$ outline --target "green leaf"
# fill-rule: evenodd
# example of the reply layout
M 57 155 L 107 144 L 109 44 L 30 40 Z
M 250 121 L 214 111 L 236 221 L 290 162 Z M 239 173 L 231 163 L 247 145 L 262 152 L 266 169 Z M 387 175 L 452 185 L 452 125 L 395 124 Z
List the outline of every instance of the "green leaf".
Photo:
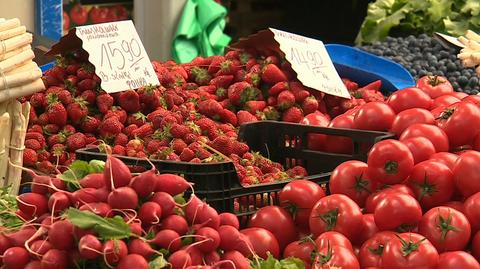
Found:
M 103 218 L 89 211 L 81 211 L 77 209 L 73 208 L 69 208 L 66 213 L 67 217 L 72 223 L 74 225 L 82 229 L 92 229 L 98 234 L 100 238 L 104 240 L 113 239 L 119 239 L 128 238 L 132 235 L 131 230 L 129 226 L 120 216 L 116 216 L 112 218 Z
M 104 171 L 105 163 L 104 161 L 98 160 L 91 160 L 89 163 L 89 173 L 102 173 Z
M 15 195 L 10 194 L 11 186 L 8 186 L 0 188 L 0 227 L 2 227 L 10 229 L 15 230 L 21 227 L 25 223 L 14 213 L 17 209 L 17 203 Z
M 183 205 L 187 202 L 186 201 L 184 197 L 184 193 L 180 193 L 182 194 L 179 194 L 175 196 L 174 195 L 174 199 L 177 204 Z
M 167 267 L 168 263 L 167 262 L 164 258 L 163 256 L 160 256 L 149 262 L 149 269 L 159 269 Z
M 469 26 L 468 21 L 453 21 L 448 17 L 443 20 L 444 26 L 445 24 L 445 29 L 448 34 L 455 36 L 460 36 L 465 34 L 468 29 Z
M 427 10 L 427 14 L 429 15 L 432 22 L 438 22 L 449 15 L 453 1 L 454 0 L 430 0 L 430 6 Z
M 69 169 L 59 176 L 60 179 L 69 184 L 72 190 L 79 189 L 80 185 L 78 181 L 90 173 L 90 167 L 89 165 L 86 161 L 76 160 L 69 166 Z
M 259 260 L 254 260 L 250 261 L 250 268 L 257 269 L 305 269 L 305 265 L 304 265 L 303 261 L 297 258 L 290 257 L 282 260 L 278 260 L 273 257 L 269 252 L 266 260 L 259 258 L 257 259 Z
M 298 258 L 290 257 L 280 261 L 281 268 L 288 269 L 300 269 L 305 268 L 304 262 Z
M 460 12 L 464 13 L 468 13 L 473 16 L 476 16 L 480 14 L 480 1 L 476 0 L 466 0 L 465 4 L 464 4 L 460 10 Z

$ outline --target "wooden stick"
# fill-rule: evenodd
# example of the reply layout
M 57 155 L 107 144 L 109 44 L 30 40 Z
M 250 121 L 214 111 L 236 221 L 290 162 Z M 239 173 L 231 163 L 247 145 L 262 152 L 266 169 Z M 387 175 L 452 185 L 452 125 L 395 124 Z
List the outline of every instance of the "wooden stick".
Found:
M 26 33 L 26 27 L 24 26 L 20 26 L 15 28 L 0 32 L 0 40 L 4 40 L 20 35 L 24 33 Z
M 9 113 L 5 112 L 0 118 L 0 157 L 0 186 L 4 187 L 6 182 L 7 168 L 9 157 L 9 152 L 8 148 L 10 144 L 11 126 L 11 121 Z
M 34 81 L 42 77 L 42 71 L 37 67 L 34 69 L 6 75 L 5 78 L 0 77 L 0 90 L 17 87 Z
M 22 104 L 15 100 L 10 103 L 9 108 L 9 112 L 12 118 L 12 129 L 9 152 L 10 160 L 12 163 L 20 167 L 22 166 L 23 162 L 23 151 L 25 138 L 28 122 L 23 115 Z M 16 167 L 9 165 L 8 170 L 6 184 L 7 186 L 11 186 L 11 195 L 17 195 L 20 187 L 21 181 L 22 170 Z
M 10 58 L 0 62 L 0 70 L 4 72 L 7 72 L 12 70 L 19 66 L 23 65 L 26 61 L 32 60 L 35 56 L 33 51 L 32 50 L 28 50 L 20 53 Z
M 0 91 L 0 102 L 3 102 L 10 99 L 14 99 L 22 96 L 26 96 L 43 90 L 45 89 L 45 86 L 42 79 L 38 79 L 33 82 L 28 84 L 17 87 L 11 88 L 4 90 Z

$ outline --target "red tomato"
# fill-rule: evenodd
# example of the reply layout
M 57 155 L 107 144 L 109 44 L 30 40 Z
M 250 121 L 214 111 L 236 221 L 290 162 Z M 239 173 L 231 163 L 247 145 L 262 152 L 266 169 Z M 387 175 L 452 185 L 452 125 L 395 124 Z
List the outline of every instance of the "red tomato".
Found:
M 429 159 L 432 160 L 443 163 L 444 164 L 452 170 L 453 170 L 455 163 L 457 160 L 459 156 L 455 154 L 447 152 L 439 152 L 432 155 L 431 155 Z
M 390 132 L 395 133 L 399 137 L 403 131 L 408 127 L 416 123 L 435 124 L 435 119 L 431 112 L 425 109 L 419 108 L 411 108 L 413 109 L 408 109 L 401 112 L 397 114 L 392 124 L 392 129 L 391 127 Z
M 462 92 L 452 92 L 448 94 L 451 95 L 461 100 L 462 100 L 470 95 L 467 94 Z
M 479 107 L 480 107 L 480 95 L 468 95 L 468 96 L 462 99 L 462 101 L 474 103 L 475 104 Z
M 413 108 L 417 108 L 430 109 L 432 104 L 432 100 L 428 94 L 424 92 L 420 89 L 415 87 L 407 88 L 394 92 L 387 100 L 387 104 L 397 113 L 409 109 Z
M 351 154 L 353 151 L 353 142 L 351 138 L 347 137 L 339 136 L 334 136 L 330 135 L 326 138 L 324 150 L 331 153 Z M 327 127 L 338 128 L 342 128 L 353 129 L 354 125 L 353 120 L 353 116 L 340 115 L 334 118 Z
M 354 253 L 350 250 L 340 246 L 331 246 L 325 248 L 319 249 L 319 250 L 312 266 L 312 269 L 328 269 L 332 268 L 353 269 L 360 269 L 359 263 Z
M 254 228 L 252 227 L 263 228 L 273 233 L 278 241 L 279 245 L 281 251 L 290 243 L 296 240 L 298 236 L 294 222 L 290 214 L 284 209 L 278 206 L 267 206 L 259 209 L 252 217 L 247 227 Z
M 372 194 L 367 198 L 365 206 L 365 212 L 368 213 L 373 213 L 376 207 L 380 202 L 386 198 L 388 194 L 393 193 L 402 193 L 407 194 L 413 197 L 415 197 L 413 190 L 409 187 L 405 185 L 401 184 L 395 184 L 397 185 L 388 186 L 387 188 L 380 191 Z
M 413 156 L 408 147 L 404 144 L 396 140 L 388 139 L 379 142 L 373 146 L 368 155 L 367 164 L 368 162 L 367 175 L 370 179 L 380 183 L 391 184 L 395 184 L 403 182 L 409 175 L 414 165 L 414 161 Z
M 355 239 L 355 244 L 357 245 L 361 245 L 367 240 L 379 232 L 379 230 L 375 223 L 373 214 L 364 214 L 362 220 L 362 227 L 358 237 L 356 241 Z
M 478 260 L 480 260 L 480 231 L 478 232 L 476 232 L 472 239 L 471 247 L 472 249 L 472 255 Z
M 388 243 L 391 240 L 395 237 L 395 233 L 387 231 L 377 233 L 363 243 L 360 249 L 359 256 L 359 261 L 362 268 L 371 267 L 377 267 L 382 268 L 382 255 L 385 247 Z
M 77 4 L 73 6 L 69 13 L 70 15 L 70 17 L 74 24 L 79 25 L 85 25 L 88 19 L 88 13 L 85 7 L 80 4 Z
M 438 253 L 433 245 L 421 235 L 414 233 L 403 233 L 389 241 L 384 250 L 382 258 L 383 268 L 394 269 L 411 269 L 415 268 L 430 269 L 435 269 L 438 263 L 439 257 Z
M 464 251 L 454 251 L 450 252 L 445 252 L 441 254 L 440 253 L 438 265 L 435 269 L 458 269 L 462 268 L 475 269 L 480 269 L 480 265 L 474 257 L 468 253 Z
M 464 210 L 463 212 L 468 219 L 471 225 L 472 232 L 476 232 L 480 230 L 480 192 L 478 192 L 466 199 L 463 205 Z
M 478 134 L 475 138 L 472 146 L 474 150 L 479 151 L 480 151 L 480 134 Z
M 445 202 L 444 206 L 452 208 L 463 213 L 464 213 L 464 206 L 462 202 L 458 201 L 450 201 L 446 203 Z
M 322 233 L 328 231 L 336 231 L 342 233 L 349 239 L 354 238 L 358 232 L 358 228 L 362 222 L 362 214 L 360 209 L 356 203 L 347 196 L 340 194 L 334 194 L 321 198 L 313 208 L 309 220 L 309 222 L 311 233 L 316 237 Z
M 70 19 L 67 13 L 64 10 L 63 15 L 63 31 L 64 33 L 68 32 L 68 31 L 70 28 Z
M 452 148 L 472 144 L 476 135 L 480 133 L 480 110 L 475 104 L 468 102 L 461 102 L 448 107 L 437 117 L 437 125 L 445 131 L 449 139 L 450 145 Z
M 401 141 L 408 147 L 412 154 L 414 159 L 414 163 L 416 164 L 426 160 L 432 155 L 436 153 L 435 148 L 432 142 L 426 138 L 424 137 L 412 137 Z
M 289 244 L 285 249 L 283 253 L 283 257 L 285 258 L 290 257 L 295 257 L 300 259 L 304 262 L 305 266 L 305 268 L 310 268 L 313 261 L 312 257 L 312 253 L 315 249 L 315 247 L 314 243 L 308 240 L 298 240 L 300 241 L 295 241 Z
M 409 230 L 417 224 L 422 219 L 422 210 L 417 200 L 410 195 L 399 193 L 389 193 L 376 207 L 374 213 L 374 219 L 379 230 Z
M 92 8 L 89 13 L 90 17 L 90 20 L 95 24 L 108 22 L 108 9 L 106 8 L 99 7 L 101 8 L 95 7 Z
M 279 193 L 279 197 L 280 205 L 290 211 L 291 211 L 292 215 L 297 226 L 304 226 L 308 227 L 308 223 L 311 211 L 313 207 L 321 198 L 325 197 L 325 193 L 323 189 L 317 184 L 313 182 L 306 180 L 294 180 L 287 184 Z
M 448 80 L 444 77 L 440 76 L 423 76 L 417 80 L 417 84 L 416 86 L 426 93 L 432 98 L 436 98 L 443 95 L 451 93 L 454 91 L 452 86 Z
M 444 95 L 434 99 L 432 107 L 433 109 L 445 106 L 447 106 L 451 105 L 460 101 L 461 100 L 451 95 Z
M 454 179 L 456 186 L 460 193 L 466 197 L 468 197 L 475 193 L 480 192 L 480 152 L 473 151 L 469 151 L 460 155 L 457 161 L 453 170 Z
M 390 129 L 392 125 L 393 121 L 395 117 L 395 112 L 386 104 L 382 102 L 371 102 L 362 106 L 356 113 L 354 119 L 354 127 L 357 129 L 369 130 L 378 131 L 386 131 Z
M 435 146 L 436 152 L 448 152 L 449 148 L 448 136 L 443 130 L 438 127 L 434 125 L 424 124 L 413 124 L 403 131 L 400 137 L 400 141 L 413 137 L 424 137 L 430 140 L 433 144 Z
M 334 246 L 341 246 L 348 249 L 353 251 L 353 247 L 351 241 L 341 233 L 333 231 L 329 231 L 319 235 L 315 240 L 315 244 L 318 250 L 319 249 L 327 247 L 329 246 L 327 245 Z
M 366 177 L 367 164 L 363 162 L 355 160 L 351 160 L 343 163 L 336 167 L 333 171 L 330 178 L 329 185 L 330 192 L 333 194 L 342 194 L 346 195 L 354 201 L 361 207 L 363 207 L 368 196 L 376 190 L 377 182 L 371 180 Z
M 464 250 L 470 239 L 471 232 L 471 228 L 466 216 L 459 211 L 445 206 L 439 206 L 431 209 L 425 213 L 420 222 L 418 228 L 419 228 L 418 232 L 424 236 L 434 245 L 438 252 L 461 250 Z
M 453 175 L 450 169 L 445 165 L 439 162 L 429 160 L 416 164 L 408 180 L 408 184 L 414 192 L 415 196 L 422 206 L 423 208 L 428 209 L 437 206 L 439 206 L 449 201 L 452 197 L 455 189 L 455 185 L 453 179 Z
M 300 123 L 302 124 L 315 126 L 326 127 L 327 127 L 330 122 L 330 117 L 327 115 L 317 111 L 318 112 L 311 113 L 305 116 Z M 322 151 L 324 148 L 326 143 L 325 143 L 327 136 L 323 134 L 309 134 L 307 135 L 308 143 L 308 148 L 312 150 Z
M 254 252 L 262 258 L 267 259 L 268 255 L 267 252 L 269 252 L 276 258 L 280 258 L 280 251 L 278 242 L 274 235 L 269 231 L 265 229 L 261 228 L 248 228 L 240 231 L 246 238 L 251 244 Z

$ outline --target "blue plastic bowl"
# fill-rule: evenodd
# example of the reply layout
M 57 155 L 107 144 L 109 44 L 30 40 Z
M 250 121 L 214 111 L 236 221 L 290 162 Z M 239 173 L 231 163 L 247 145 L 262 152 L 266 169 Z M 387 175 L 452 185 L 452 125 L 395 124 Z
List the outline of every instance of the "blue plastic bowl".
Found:
M 409 87 L 415 86 L 415 81 L 411 74 L 401 65 L 390 60 L 368 53 L 356 48 L 344 45 L 334 44 L 327 44 L 326 48 L 334 64 L 337 71 L 340 75 L 342 77 L 348 78 L 356 82 L 360 85 L 365 85 L 377 80 L 382 80 L 382 89 L 387 94 Z

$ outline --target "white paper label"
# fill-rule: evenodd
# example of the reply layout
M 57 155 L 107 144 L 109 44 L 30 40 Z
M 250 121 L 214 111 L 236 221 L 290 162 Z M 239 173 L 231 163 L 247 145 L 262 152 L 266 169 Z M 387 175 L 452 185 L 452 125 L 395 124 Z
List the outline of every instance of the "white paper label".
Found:
M 154 71 L 149 58 L 140 39 L 132 21 L 118 21 L 120 22 L 105 23 L 86 26 L 81 26 L 76 28 L 76 34 L 83 42 L 82 46 L 89 54 L 89 60 L 95 67 L 95 72 L 101 79 L 101 86 L 105 91 L 110 93 L 139 88 L 148 85 L 160 85 L 159 81 Z
M 291 63 L 293 70 L 297 73 L 297 77 L 304 85 L 323 92 L 329 94 L 346 98 L 350 98 L 350 95 L 337 72 L 328 54 L 324 45 L 321 41 L 286 32 L 277 29 L 269 28 L 274 34 L 274 39 L 279 43 L 281 51 L 285 53 L 287 60 Z
M 439 36 L 445 40 L 446 41 L 458 47 L 464 48 L 466 46 L 459 41 L 458 42 L 458 38 L 444 34 L 437 32 L 434 33 Z

